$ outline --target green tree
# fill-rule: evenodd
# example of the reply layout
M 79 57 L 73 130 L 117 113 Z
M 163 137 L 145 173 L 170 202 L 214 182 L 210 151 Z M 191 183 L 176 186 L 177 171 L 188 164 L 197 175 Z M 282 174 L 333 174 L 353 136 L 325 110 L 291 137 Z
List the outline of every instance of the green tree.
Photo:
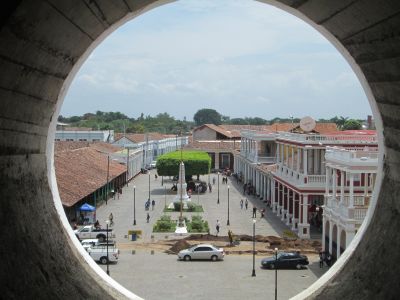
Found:
M 208 174 L 211 166 L 211 159 L 207 153 L 203 151 L 183 151 L 182 153 L 179 151 L 175 151 L 163 155 L 158 158 L 157 163 L 157 173 L 162 176 L 174 176 L 179 174 L 179 167 L 181 160 L 181 156 L 182 154 L 182 159 L 185 165 L 185 172 L 186 176 L 199 175 L 204 174 Z
M 362 124 L 358 120 L 350 119 L 346 121 L 345 122 L 342 127 L 342 130 L 360 130 L 362 128 Z
M 196 126 L 200 126 L 204 124 L 211 124 L 220 125 L 221 123 L 221 114 L 220 114 L 216 111 L 217 110 L 204 108 L 205 109 L 201 109 L 196 112 L 193 118 L 195 122 Z

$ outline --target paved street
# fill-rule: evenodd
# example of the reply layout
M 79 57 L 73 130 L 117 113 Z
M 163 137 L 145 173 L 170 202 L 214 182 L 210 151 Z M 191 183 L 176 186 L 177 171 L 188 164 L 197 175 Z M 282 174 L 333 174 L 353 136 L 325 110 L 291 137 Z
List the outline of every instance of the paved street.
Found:
M 150 251 L 138 251 L 133 255 L 128 251 L 121 251 L 120 259 L 117 264 L 110 265 L 110 276 L 127 288 L 147 300 L 171 299 L 175 300 L 186 299 L 201 300 L 206 299 L 233 300 L 270 299 L 274 299 L 275 274 L 274 270 L 259 269 L 261 257 L 256 257 L 256 277 L 252 277 L 252 255 L 227 255 L 223 261 L 214 262 L 208 261 L 193 261 L 189 262 L 177 261 L 177 256 L 158 252 L 151 256 Z M 298 270 L 278 270 L 278 299 L 288 299 L 305 289 L 315 281 L 322 273 L 318 266 L 317 257 L 313 257 L 314 261 L 308 269 Z M 106 266 L 100 266 L 105 270 Z
M 170 238 L 177 238 L 174 234 L 152 233 L 152 227 L 154 223 L 162 214 L 164 203 L 169 204 L 175 199 L 176 193 L 170 191 L 173 182 L 166 181 L 161 187 L 161 177 L 155 180 L 154 171 L 149 174 L 140 174 L 123 189 L 123 194 L 118 199 L 112 199 L 98 209 L 97 218 L 104 227 L 108 214 L 113 213 L 117 243 L 120 245 L 121 251 L 119 262 L 110 266 L 110 275 L 124 286 L 145 299 L 205 299 L 209 298 L 222 299 L 272 299 L 274 294 L 274 271 L 259 269 L 261 256 L 256 256 L 256 277 L 251 277 L 252 265 L 252 255 L 227 255 L 224 261 L 218 262 L 180 262 L 175 255 L 170 255 L 157 251 L 151 254 L 150 250 L 143 250 L 137 249 L 133 255 L 132 250 L 137 242 L 150 242 L 153 234 L 155 241 L 165 239 L 166 235 Z M 252 234 L 252 210 L 253 204 L 260 208 L 264 207 L 260 200 L 249 197 L 249 210 L 240 209 L 240 199 L 245 197 L 240 192 L 242 188 L 229 180 L 227 185 L 222 183 L 222 176 L 220 176 L 220 205 L 217 204 L 218 192 L 217 184 L 213 185 L 212 193 L 196 194 L 192 195 L 192 201 L 203 205 L 204 213 L 200 214 L 209 222 L 211 234 L 215 234 L 215 227 L 216 219 L 220 220 L 221 226 L 220 235 L 227 235 L 227 186 L 230 185 L 230 228 L 234 234 Z M 284 270 L 278 272 L 278 299 L 287 299 L 295 295 L 307 287 L 323 274 L 326 268 L 322 270 L 317 267 L 317 256 L 313 256 L 309 259 L 312 263 L 308 269 L 300 270 Z M 261 219 L 257 211 L 256 234 L 265 235 L 281 235 L 283 231 L 289 229 L 267 208 L 265 218 Z M 151 198 L 156 201 L 154 212 L 150 207 L 150 223 L 146 222 L 145 202 L 148 198 L 150 177 Z M 128 240 L 127 235 L 129 229 L 143 230 L 143 235 L 139 241 L 135 242 Z M 133 194 L 134 186 L 136 186 L 136 219 L 137 225 L 133 227 Z M 177 218 L 180 213 L 171 213 L 172 218 Z M 203 176 L 201 180 L 208 181 L 208 176 Z M 188 216 L 192 213 L 184 213 Z

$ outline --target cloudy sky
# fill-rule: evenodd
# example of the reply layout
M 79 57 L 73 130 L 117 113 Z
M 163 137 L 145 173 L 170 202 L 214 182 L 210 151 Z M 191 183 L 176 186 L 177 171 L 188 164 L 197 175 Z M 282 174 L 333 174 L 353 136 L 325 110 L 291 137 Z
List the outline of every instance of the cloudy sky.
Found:
M 355 75 L 345 60 L 329 42 L 310 26 L 293 16 L 271 6 L 250 0 L 181 0 L 152 10 L 130 21 L 111 34 L 102 44 L 97 47 L 75 77 L 64 102 L 61 113 L 64 116 L 81 115 L 88 112 L 103 111 L 119 111 L 135 119 L 142 114 L 154 116 L 165 111 L 178 119 L 192 120 L 194 113 L 200 108 L 213 108 L 223 115 L 233 117 L 260 117 L 266 119 L 291 116 L 300 117 L 308 115 L 317 119 L 338 116 L 365 118 L 371 111 L 365 95 Z

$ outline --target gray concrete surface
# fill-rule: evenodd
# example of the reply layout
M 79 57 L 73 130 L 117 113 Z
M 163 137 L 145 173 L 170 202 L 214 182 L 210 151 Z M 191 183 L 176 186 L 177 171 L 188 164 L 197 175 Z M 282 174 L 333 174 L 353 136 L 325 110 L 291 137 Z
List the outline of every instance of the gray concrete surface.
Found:
M 186 262 L 177 260 L 177 256 L 158 252 L 151 255 L 150 251 L 138 250 L 134 255 L 129 251 L 122 251 L 118 263 L 110 265 L 110 276 L 129 289 L 145 299 L 150 300 L 172 299 L 176 300 L 185 299 L 201 300 L 206 299 L 232 300 L 255 299 L 274 299 L 275 275 L 274 270 L 266 270 L 259 267 L 262 256 L 256 256 L 255 268 L 257 277 L 252 277 L 252 255 L 227 255 L 223 261 L 214 262 L 208 261 L 194 261 Z M 318 257 L 310 257 L 313 261 L 308 269 L 298 270 L 278 270 L 278 299 L 288 299 L 305 289 L 321 276 L 328 268 L 320 269 L 317 262 Z M 105 270 L 107 266 L 101 266 Z

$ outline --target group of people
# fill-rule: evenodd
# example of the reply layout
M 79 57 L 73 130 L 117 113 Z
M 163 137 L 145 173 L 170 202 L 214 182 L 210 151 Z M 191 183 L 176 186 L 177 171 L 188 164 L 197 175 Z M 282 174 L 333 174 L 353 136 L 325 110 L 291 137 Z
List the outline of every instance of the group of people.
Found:
M 228 184 L 228 177 L 227 176 L 223 176 L 222 179 L 222 184 Z
M 248 208 L 248 200 L 249 199 L 245 198 L 245 202 L 242 198 L 240 201 L 241 210 L 242 208 L 243 210 L 243 206 L 244 204 L 246 211 Z
M 148 199 L 145 203 L 145 210 L 148 211 L 150 207 L 150 205 L 151 203 L 152 209 L 153 211 L 155 206 L 155 201 L 154 199 L 150 202 L 150 199 Z
M 249 183 L 245 183 L 243 186 L 243 194 L 244 196 L 247 192 L 248 195 L 255 195 L 255 185 L 254 187 L 250 181 Z
M 324 262 L 328 265 L 326 266 L 331 266 L 332 264 L 332 257 L 330 253 L 328 252 L 322 251 L 319 253 L 319 257 L 320 259 L 319 264 L 320 268 L 323 268 Z

